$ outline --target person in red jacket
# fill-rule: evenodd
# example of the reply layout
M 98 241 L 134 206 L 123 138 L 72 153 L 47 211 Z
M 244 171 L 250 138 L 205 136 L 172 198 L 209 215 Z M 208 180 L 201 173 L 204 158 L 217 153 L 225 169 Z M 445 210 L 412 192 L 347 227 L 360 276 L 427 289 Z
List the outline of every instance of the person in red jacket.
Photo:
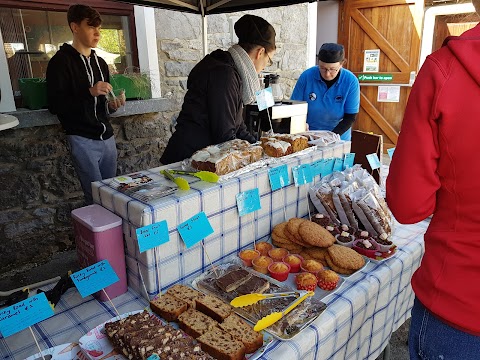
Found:
M 413 276 L 412 284 L 416 297 L 413 309 L 409 339 L 410 355 L 412 359 L 480 359 L 480 194 L 478 187 L 480 176 L 480 159 L 475 156 L 480 130 L 480 24 L 458 37 L 447 38 L 442 48 L 428 56 L 419 73 L 409 98 L 397 146 L 394 153 L 387 182 L 387 202 L 396 219 L 401 223 L 410 224 L 423 220 L 433 214 L 429 227 L 425 235 L 425 253 L 420 266 Z M 476 10 L 480 15 L 480 0 L 472 0 Z

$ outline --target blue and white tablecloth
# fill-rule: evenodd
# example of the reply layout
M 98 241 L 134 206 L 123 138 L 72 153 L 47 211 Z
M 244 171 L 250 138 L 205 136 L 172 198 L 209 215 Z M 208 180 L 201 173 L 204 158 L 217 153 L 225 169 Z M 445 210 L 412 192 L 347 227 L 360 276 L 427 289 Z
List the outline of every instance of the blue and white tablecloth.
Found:
M 414 296 L 410 283 L 411 276 L 418 267 L 424 250 L 423 236 L 429 222 L 425 221 L 415 225 L 403 226 L 396 224 L 394 231 L 393 240 L 399 247 L 397 253 L 391 258 L 381 263 L 370 263 L 360 272 L 348 278 L 338 292 L 324 299 L 328 306 L 325 312 L 307 328 L 290 341 L 274 341 L 260 358 L 265 360 L 324 359 L 375 359 L 387 344 L 393 332 L 409 318 Z M 83 300 L 75 289 L 70 289 L 62 298 L 57 306 L 55 316 L 32 327 L 43 349 L 64 343 L 75 342 L 90 329 L 116 315 L 110 304 L 96 301 L 90 296 Z M 38 352 L 29 331 L 25 330 L 6 339 L 0 338 L 0 359 L 23 359 Z M 120 313 L 142 309 L 147 305 L 146 301 L 130 289 L 129 292 L 113 300 L 115 306 Z
M 123 218 L 123 230 L 125 238 L 126 250 L 127 275 L 129 287 L 145 295 L 144 285 L 150 297 L 158 294 L 160 288 L 165 289 L 178 282 L 184 282 L 203 273 L 211 262 L 218 263 L 258 240 L 269 236 L 273 226 L 292 217 L 305 217 L 308 213 L 308 184 L 298 187 L 292 184 L 272 193 L 268 176 L 268 168 L 287 164 L 289 171 L 295 166 L 329 158 L 341 158 L 350 151 L 351 142 L 341 142 L 328 146 L 278 159 L 275 164 L 254 170 L 215 184 L 203 182 L 196 178 L 188 177 L 191 189 L 187 191 L 178 191 L 174 194 L 147 204 L 128 196 L 110 186 L 111 180 L 92 183 L 94 201 Z M 204 248 L 200 243 L 186 250 L 177 230 L 177 226 L 203 210 L 215 232 L 204 240 Z M 139 253 L 135 229 L 164 220 L 167 221 L 170 241 L 154 250 Z M 251 214 L 239 217 L 236 202 L 236 194 L 255 188 L 259 189 L 261 209 Z M 141 172 L 156 180 L 161 180 L 160 167 Z M 175 164 L 168 167 L 175 168 Z

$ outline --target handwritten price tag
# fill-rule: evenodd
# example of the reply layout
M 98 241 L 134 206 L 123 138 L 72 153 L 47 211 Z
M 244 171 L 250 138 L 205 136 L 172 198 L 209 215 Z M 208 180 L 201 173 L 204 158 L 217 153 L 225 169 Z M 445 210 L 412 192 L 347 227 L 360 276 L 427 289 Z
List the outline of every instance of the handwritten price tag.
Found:
M 236 200 L 239 213 L 239 216 L 243 216 L 250 213 L 261 209 L 259 189 L 257 188 L 242 192 L 236 195 Z
M 205 213 L 204 212 L 200 212 L 178 226 L 177 228 L 187 248 L 191 247 L 205 238 L 210 234 L 215 233 Z
M 339 158 L 335 158 L 334 163 L 333 171 L 342 171 L 343 169 L 343 159 Z
M 286 164 L 274 168 L 270 168 L 268 171 L 269 178 L 272 191 L 274 191 L 286 186 L 290 185 L 290 179 L 288 173 L 288 167 Z
M 343 169 L 345 169 L 353 167 L 354 163 L 355 155 L 355 153 L 348 153 L 346 154 L 345 154 L 343 162 Z
M 387 149 L 387 152 L 390 158 L 391 159 L 392 159 L 395 149 L 396 148 L 391 148 Z
M 36 295 L 6 308 L 0 310 L 0 331 L 4 338 L 19 332 L 54 315 L 54 312 L 47 299 L 44 292 Z
M 372 170 L 379 169 L 381 166 L 380 160 L 379 159 L 377 153 L 374 153 L 366 155 L 366 157 L 369 163 Z
M 292 168 L 293 175 L 295 186 L 300 186 L 309 183 L 313 182 L 313 178 L 311 169 L 310 164 L 301 164 L 303 165 L 296 166 Z
M 325 161 L 322 173 L 322 177 L 323 177 L 332 173 L 333 171 L 335 159 L 333 158 L 328 158 L 330 159 L 325 159 Z
M 71 275 L 71 278 L 78 290 L 81 296 L 85 297 L 103 289 L 119 281 L 119 278 L 107 260 L 103 260 L 94 264 Z
M 169 242 L 169 237 L 167 221 L 165 220 L 160 222 L 136 229 L 137 241 L 138 241 L 140 253 L 156 247 L 165 243 Z
M 310 165 L 313 178 L 314 177 L 322 174 L 323 169 L 325 164 L 325 159 L 320 159 L 320 160 L 313 162 Z

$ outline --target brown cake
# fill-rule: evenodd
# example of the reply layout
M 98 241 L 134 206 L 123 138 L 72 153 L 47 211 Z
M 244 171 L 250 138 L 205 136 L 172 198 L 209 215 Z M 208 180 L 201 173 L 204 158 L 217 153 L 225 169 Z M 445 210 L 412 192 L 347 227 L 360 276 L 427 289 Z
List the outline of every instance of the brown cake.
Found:
M 177 284 L 172 287 L 168 289 L 166 293 L 173 296 L 178 299 L 182 300 L 188 303 L 189 307 L 194 307 L 195 305 L 195 299 L 204 296 L 202 293 L 187 286 L 179 284 Z
M 304 136 L 300 135 L 292 134 L 280 134 L 275 137 L 280 140 L 288 142 L 292 145 L 292 149 L 294 153 L 305 149 L 309 147 L 308 142 L 308 138 Z
M 232 308 L 230 305 L 215 297 L 210 295 L 206 295 L 206 296 L 200 299 L 196 299 L 196 309 L 200 311 L 206 315 L 219 322 L 221 322 L 232 313 Z
M 222 276 L 216 280 L 216 284 L 218 287 L 226 292 L 230 292 L 234 290 L 239 286 L 245 282 L 249 280 L 252 275 L 247 271 L 243 269 L 238 269 L 229 272 Z
M 268 281 L 264 279 L 257 276 L 253 275 L 248 281 L 239 286 L 236 290 L 236 292 L 240 295 L 255 293 L 262 293 L 269 289 L 270 285 Z
M 259 349 L 263 344 L 263 337 L 261 333 L 254 331 L 252 326 L 251 326 L 235 314 L 232 314 L 225 319 L 223 323 L 219 324 L 220 328 L 232 335 L 236 340 L 241 341 L 244 345 L 247 353 L 252 353 Z
M 164 319 L 168 321 L 173 321 L 177 320 L 178 316 L 182 313 L 187 310 L 188 306 L 187 302 L 186 302 L 168 294 L 165 294 L 155 299 L 150 302 L 150 306 L 153 312 L 159 315 Z
M 230 334 L 220 329 L 213 329 L 196 339 L 200 343 L 203 350 L 219 360 L 243 360 L 245 355 L 246 349 L 242 342 L 238 341 Z
M 262 146 L 264 151 L 268 156 L 275 157 L 280 157 L 291 154 L 293 153 L 293 149 L 291 144 L 285 141 L 275 139 L 275 140 L 266 141 Z
M 213 328 L 218 326 L 218 322 L 214 320 L 208 316 L 194 309 L 189 309 L 178 317 L 180 328 L 183 330 L 189 335 L 196 338 Z

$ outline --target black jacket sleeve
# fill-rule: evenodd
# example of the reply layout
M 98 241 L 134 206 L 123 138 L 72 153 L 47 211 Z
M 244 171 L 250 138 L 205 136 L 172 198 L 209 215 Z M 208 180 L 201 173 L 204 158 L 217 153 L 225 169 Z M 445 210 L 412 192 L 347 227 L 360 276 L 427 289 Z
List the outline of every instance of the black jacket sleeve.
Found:
M 216 71 L 212 71 L 209 76 L 208 83 L 207 105 L 208 111 L 208 118 L 210 126 L 210 130 L 211 138 L 214 144 L 218 144 L 236 138 L 236 127 L 235 123 L 238 109 L 238 95 L 241 90 L 241 81 L 239 76 L 232 67 L 227 69 L 223 67 Z
M 239 129 L 238 130 L 236 136 L 239 139 L 246 140 L 251 143 L 255 143 L 257 141 L 255 137 L 248 131 L 246 126 L 242 118 L 242 122 Z
M 343 118 L 332 131 L 333 132 L 339 135 L 341 135 L 345 133 L 353 124 L 356 119 L 357 113 L 353 114 L 349 114 L 345 113 Z
M 91 97 L 88 87 L 81 89 L 77 89 L 73 91 L 72 87 L 76 80 L 71 78 L 71 74 L 68 70 L 67 60 L 59 56 L 55 56 L 49 61 L 46 74 L 48 106 L 49 110 L 52 114 L 66 115 L 73 112 L 77 113 L 81 113 L 82 106 L 82 102 L 78 101 L 79 97 L 86 99 Z

